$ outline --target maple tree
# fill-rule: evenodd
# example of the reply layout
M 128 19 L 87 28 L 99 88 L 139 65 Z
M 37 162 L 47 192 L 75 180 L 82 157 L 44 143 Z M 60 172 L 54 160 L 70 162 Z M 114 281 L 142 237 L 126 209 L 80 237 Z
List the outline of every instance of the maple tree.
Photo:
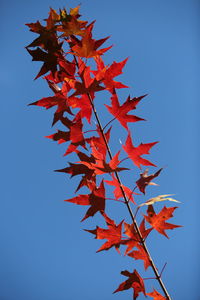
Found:
M 173 212 L 177 207 L 164 207 L 156 213 L 154 207 L 157 202 L 168 201 L 180 202 L 172 198 L 170 194 L 156 196 L 140 204 L 136 198 L 146 193 L 146 187 L 157 184 L 151 181 L 160 175 L 162 168 L 148 176 L 148 169 L 142 171 L 134 186 L 123 185 L 118 172 L 131 170 L 120 165 L 128 158 L 132 161 L 135 173 L 144 166 L 156 167 L 156 165 L 142 156 L 148 155 L 151 149 L 157 142 L 144 143 L 134 146 L 131 130 L 128 124 L 145 120 L 129 112 L 137 109 L 140 102 L 146 95 L 135 97 L 127 96 L 122 104 L 119 99 L 117 89 L 128 88 L 121 82 L 115 81 L 115 77 L 120 75 L 128 59 L 118 62 L 114 61 L 110 65 L 106 65 L 102 57 L 113 46 L 101 47 L 109 38 L 93 39 L 94 22 L 80 21 L 79 6 L 69 10 L 63 9 L 58 12 L 51 8 L 44 26 L 38 21 L 34 23 L 26 24 L 32 32 L 40 35 L 26 47 L 33 60 L 43 62 L 42 66 L 35 78 L 43 77 L 54 95 L 42 98 L 30 104 L 43 107 L 47 109 L 55 107 L 52 126 L 59 122 L 63 129 L 45 137 L 58 142 L 58 144 L 67 143 L 67 147 L 64 156 L 72 154 L 77 156 L 77 161 L 71 162 L 64 168 L 55 171 L 81 177 L 75 192 L 77 192 L 84 187 L 89 191 L 85 194 L 80 194 L 64 201 L 89 207 L 81 221 L 97 215 L 105 221 L 107 228 L 102 228 L 96 225 L 96 229 L 84 229 L 94 235 L 96 239 L 106 240 L 96 252 L 108 250 L 114 247 L 119 253 L 122 247 L 126 247 L 124 254 L 136 260 L 142 260 L 145 269 L 151 268 L 163 294 L 162 295 L 154 289 L 147 294 L 143 278 L 135 268 L 132 273 L 127 270 L 121 272 L 126 278 L 113 293 L 133 288 L 133 299 L 139 298 L 140 293 L 158 300 L 171 299 L 163 282 L 161 276 L 151 256 L 146 244 L 146 240 L 150 234 L 154 230 L 168 238 L 166 230 L 181 227 L 165 221 L 173 217 Z M 114 219 L 109 216 L 107 210 L 107 201 L 111 198 L 107 197 L 109 187 L 115 187 L 112 191 L 115 201 L 126 205 L 132 224 L 125 222 L 125 218 L 117 225 Z M 95 102 L 96 94 L 101 92 L 108 93 L 111 105 L 106 104 L 102 105 L 102 109 L 106 107 L 105 111 L 111 115 L 111 120 L 103 127 L 96 109 Z M 110 147 L 110 141 L 115 123 L 116 119 L 125 131 L 126 140 L 113 156 Z M 137 211 L 147 206 L 146 214 L 142 213 L 142 218 L 139 226 Z M 91 120 L 94 116 L 97 123 L 94 129 Z M 120 160 L 121 152 L 129 156 Z M 112 123 L 112 127 L 105 131 L 106 127 Z M 135 216 L 132 210 L 133 206 L 136 210 Z

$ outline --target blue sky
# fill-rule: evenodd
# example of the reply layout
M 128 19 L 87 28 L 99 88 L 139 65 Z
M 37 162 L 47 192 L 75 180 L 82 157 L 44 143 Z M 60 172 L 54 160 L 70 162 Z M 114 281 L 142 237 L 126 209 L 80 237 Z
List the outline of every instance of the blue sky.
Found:
M 60 146 L 43 137 L 54 132 L 51 126 L 53 111 L 48 111 L 35 107 L 28 107 L 27 104 L 51 94 L 42 78 L 33 82 L 41 63 L 31 62 L 31 58 L 24 48 L 35 37 L 24 24 L 44 19 L 47 15 L 50 6 L 56 9 L 64 7 L 75 7 L 80 3 L 76 1 L 36 1 L 1 1 L 1 25 L 2 31 L 1 42 L 1 99 L 2 103 L 1 128 L 1 175 L 2 189 L 0 220 L 1 225 L 0 270 L 0 299 L 5 300 L 56 300 L 86 299 L 91 300 L 132 299 L 131 290 L 112 295 L 112 293 L 124 279 L 119 272 L 126 269 L 131 271 L 135 268 L 143 273 L 142 263 L 123 256 L 119 256 L 113 248 L 107 252 L 95 253 L 102 243 L 81 229 L 96 227 L 99 215 L 80 224 L 86 209 L 62 201 L 74 196 L 73 191 L 76 185 L 76 180 L 71 180 L 65 175 L 53 172 L 53 170 L 65 167 L 70 158 L 63 157 L 65 146 Z M 137 110 L 137 115 L 149 121 L 130 125 L 136 143 L 160 141 L 148 159 L 165 169 L 156 181 L 159 187 L 149 187 L 147 194 L 142 201 L 160 194 L 175 194 L 174 198 L 182 202 L 171 222 L 184 227 L 169 232 L 169 240 L 155 232 L 149 237 L 148 244 L 159 270 L 167 261 L 167 266 L 163 274 L 163 279 L 173 300 L 198 300 L 199 256 L 199 212 L 198 185 L 199 161 L 198 157 L 199 103 L 198 99 L 199 57 L 199 23 L 200 5 L 198 0 L 170 0 L 166 1 L 154 0 L 100 1 L 82 0 L 81 11 L 82 19 L 91 21 L 96 19 L 95 39 L 111 36 L 106 45 L 115 45 L 104 57 L 106 62 L 119 61 L 129 57 L 128 62 L 120 79 L 131 88 L 120 92 L 121 99 L 129 94 L 136 96 L 148 93 L 148 97 L 141 103 Z M 124 143 L 126 136 L 125 130 L 119 130 L 115 123 L 116 136 L 112 140 L 113 153 L 116 145 L 120 147 L 119 139 Z M 119 221 L 124 218 L 129 221 L 127 213 L 123 207 L 110 205 L 108 209 L 112 209 Z M 128 186 L 132 181 L 131 175 L 123 177 Z M 155 285 L 154 281 L 148 280 L 148 291 Z

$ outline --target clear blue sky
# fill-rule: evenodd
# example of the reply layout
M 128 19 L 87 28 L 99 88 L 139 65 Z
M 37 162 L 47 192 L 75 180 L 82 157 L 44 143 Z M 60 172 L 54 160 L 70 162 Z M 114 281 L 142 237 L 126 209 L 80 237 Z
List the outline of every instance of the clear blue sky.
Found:
M 43 79 L 33 80 L 41 63 L 34 63 L 24 48 L 35 37 L 24 24 L 44 19 L 47 15 L 50 6 L 56 9 L 64 7 L 76 7 L 79 1 L 44 1 L 4 0 L 1 3 L 1 80 L 1 177 L 1 192 L 0 226 L 1 230 L 0 263 L 0 300 L 76 300 L 81 299 L 94 300 L 122 300 L 133 299 L 131 290 L 112 295 L 112 293 L 124 279 L 120 274 L 120 270 L 138 268 L 142 271 L 142 264 L 129 258 L 118 255 L 114 249 L 107 252 L 95 253 L 102 243 L 81 229 L 95 227 L 98 220 L 98 215 L 80 224 L 85 208 L 63 202 L 63 200 L 72 197 L 76 182 L 62 174 L 54 173 L 53 170 L 63 168 L 70 159 L 61 157 L 65 148 L 43 137 L 54 132 L 50 127 L 53 112 L 34 107 L 28 107 L 27 104 L 51 94 Z M 128 93 L 135 96 L 150 94 L 137 109 L 138 115 L 149 121 L 129 126 L 137 142 L 151 142 L 159 140 L 159 144 L 151 152 L 149 159 L 165 169 L 156 181 L 159 187 L 149 187 L 145 200 L 160 194 L 175 194 L 175 198 L 182 202 L 171 222 L 185 227 L 168 232 L 170 239 L 153 232 L 148 243 L 159 269 L 167 262 L 167 266 L 163 275 L 163 279 L 173 300 L 199 300 L 199 225 L 199 212 L 200 208 L 198 191 L 199 161 L 199 123 L 198 119 L 199 113 L 199 27 L 200 3 L 196 0 L 129 0 L 125 1 L 103 0 L 82 0 L 81 12 L 84 20 L 96 20 L 95 39 L 111 36 L 107 45 L 115 44 L 105 57 L 106 62 L 118 61 L 130 57 L 121 79 L 131 89 L 120 94 L 125 97 Z M 118 206 L 113 209 L 119 220 L 125 217 L 125 210 Z M 122 129 L 120 138 L 123 142 L 127 135 Z M 154 284 L 154 281 L 148 281 L 148 292 Z M 131 185 L 130 174 L 124 181 Z

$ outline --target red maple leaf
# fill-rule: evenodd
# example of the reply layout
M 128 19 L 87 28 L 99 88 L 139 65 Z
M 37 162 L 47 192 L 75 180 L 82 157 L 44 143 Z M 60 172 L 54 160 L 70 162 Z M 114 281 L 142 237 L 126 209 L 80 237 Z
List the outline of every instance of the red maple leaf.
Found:
M 128 155 L 129 157 L 137 167 L 141 168 L 141 165 L 149 166 L 157 166 L 155 165 L 146 159 L 142 158 L 141 155 L 145 154 L 149 154 L 149 150 L 156 144 L 159 142 L 148 143 L 146 144 L 141 143 L 138 147 L 134 147 L 132 141 L 131 136 L 129 131 L 125 145 L 124 144 L 123 148 Z
M 78 112 L 75 117 L 71 122 L 69 126 L 70 132 L 70 139 L 71 143 L 67 149 L 64 155 L 65 156 L 75 151 L 78 146 L 81 146 L 85 148 L 85 141 L 84 136 L 82 131 L 83 125 L 82 121 L 81 116 Z
M 52 125 L 53 125 L 59 120 L 63 117 L 64 112 L 66 112 L 72 115 L 73 115 L 70 108 L 68 100 L 68 97 L 66 97 L 65 86 L 65 84 L 63 84 L 62 89 L 60 88 L 54 83 L 48 80 L 47 81 L 48 85 L 55 94 L 54 96 L 46 97 L 43 98 L 39 100 L 29 104 L 30 105 L 34 105 L 43 107 L 47 109 L 49 109 L 54 106 L 57 106 L 57 109 L 55 113 L 54 112 L 54 117 Z
M 130 239 L 123 240 L 122 243 L 127 246 L 127 248 L 124 254 L 126 255 L 128 253 L 136 246 L 140 243 L 140 238 L 135 228 L 135 226 L 132 222 L 132 224 L 127 224 L 129 223 L 124 222 L 125 233 L 129 238 Z M 152 228 L 146 229 L 145 226 L 145 219 L 143 219 L 139 227 L 142 239 L 146 239 L 149 234 L 152 230 Z
M 42 50 L 41 48 L 37 47 L 37 49 L 33 50 L 26 48 L 29 53 L 32 57 L 32 61 L 42 61 L 43 63 L 43 64 L 39 72 L 35 78 L 36 79 L 41 76 L 50 71 L 54 74 L 57 70 L 58 58 L 60 55 L 61 54 L 57 51 L 56 53 L 56 49 L 54 52 L 50 52 L 48 53 Z M 61 46 L 62 45 L 58 46 L 61 47 Z M 60 50 L 59 48 L 58 50 Z
M 58 145 L 59 144 L 66 142 L 70 140 L 70 131 L 67 132 L 65 131 L 58 130 L 57 132 L 51 135 L 45 137 L 48 138 L 49 138 L 55 141 L 58 141 Z
M 68 100 L 68 104 L 69 102 L 70 107 L 75 108 L 80 108 L 80 113 L 82 120 L 85 117 L 87 119 L 88 123 L 91 123 L 92 110 L 92 106 L 91 105 L 90 100 L 87 94 L 84 94 L 79 97 L 81 98 L 75 97 L 69 97 Z
M 140 177 L 136 182 L 136 183 L 140 191 L 144 194 L 145 194 L 145 190 L 147 185 L 152 185 L 153 183 L 151 182 L 154 178 L 158 176 L 162 170 L 162 168 L 160 169 L 155 173 L 150 175 L 148 175 L 148 169 L 146 169 L 142 174 L 141 172 Z
M 104 229 L 97 226 L 96 229 L 92 230 L 84 230 L 96 235 L 95 236 L 95 238 L 98 239 L 107 239 L 107 243 L 106 241 L 97 251 L 98 252 L 105 250 L 109 250 L 110 248 L 114 246 L 118 252 L 121 240 L 121 235 L 123 220 L 117 225 L 115 224 L 114 220 L 111 219 L 104 213 L 101 214 L 103 215 L 107 225 L 108 229 Z
M 54 30 L 49 30 L 50 28 L 51 27 L 47 28 L 41 25 L 39 21 L 38 21 L 35 23 L 25 24 L 31 29 L 29 30 L 40 35 L 38 37 L 26 47 L 33 47 L 38 47 L 38 46 L 44 49 L 44 50 L 52 52 L 53 51 L 59 46 L 58 40 Z M 54 29 L 54 23 L 51 24 L 52 29 Z
M 112 93 L 112 92 L 114 88 L 127 88 L 127 86 L 121 83 L 114 80 L 112 79 L 115 77 L 123 73 L 122 70 L 128 59 L 128 58 L 118 63 L 114 61 L 109 67 L 105 66 L 101 56 L 96 56 L 95 59 L 97 67 L 97 71 L 92 71 L 92 72 L 97 80 L 98 81 L 102 81 L 107 89 Z
M 167 298 L 163 296 L 154 289 L 153 292 L 145 294 L 153 298 L 153 300 L 167 300 Z
M 111 98 L 111 100 L 112 106 L 105 105 L 110 113 L 119 121 L 124 128 L 128 130 L 127 122 L 135 122 L 143 120 L 145 120 L 141 118 L 133 115 L 129 115 L 128 112 L 134 109 L 136 109 L 137 104 L 143 99 L 146 95 L 140 97 L 136 97 L 131 99 L 130 96 L 128 97 L 124 103 L 120 106 L 117 95 L 115 90 L 114 89 Z
M 173 214 L 174 210 L 178 207 L 170 207 L 168 208 L 164 206 L 161 211 L 157 214 L 156 214 L 152 205 L 149 205 L 147 211 L 147 215 L 148 216 L 144 215 L 145 220 L 156 230 L 161 234 L 169 238 L 166 233 L 165 230 L 177 228 L 182 226 L 178 225 L 170 224 L 172 223 L 167 223 L 166 220 L 173 217 Z
M 133 250 L 132 252 L 128 253 L 128 256 L 132 257 L 137 260 L 138 259 L 139 259 L 143 260 L 144 264 L 145 271 L 150 265 L 151 267 L 151 265 L 148 254 L 147 253 L 143 247 L 139 244 L 138 244 L 135 246 L 139 249 L 137 250 Z
M 85 140 L 92 148 L 92 145 L 95 145 L 96 149 L 103 155 L 104 159 L 106 158 L 107 150 L 108 150 L 106 145 L 105 140 L 106 140 L 108 144 L 110 137 L 111 127 L 109 128 L 107 132 L 103 135 L 98 125 L 96 130 L 99 136 L 100 137 L 95 137 L 95 136 L 85 139 Z
M 88 58 L 98 56 L 96 55 L 101 55 L 111 48 L 112 46 L 98 50 L 97 50 L 109 37 L 104 38 L 99 40 L 96 40 L 92 39 L 92 31 L 94 23 L 94 22 L 87 26 L 87 27 L 85 30 L 84 35 L 81 40 L 80 40 L 73 35 L 71 37 L 71 48 L 73 52 L 69 52 L 75 55 L 80 57 L 84 57 Z
M 134 292 L 133 297 L 134 300 L 138 297 L 141 292 L 146 296 L 144 283 L 142 278 L 136 270 L 133 271 L 133 273 L 128 272 L 130 271 L 124 270 L 126 271 L 122 271 L 121 274 L 127 277 L 128 277 L 128 279 L 120 284 L 118 288 L 112 293 L 115 293 L 121 291 L 126 290 L 130 288 L 133 288 Z
M 67 149 L 64 155 L 64 156 L 67 155 L 72 152 L 75 151 L 78 146 L 81 146 L 85 148 L 85 141 L 82 130 L 83 125 L 82 122 L 80 114 L 76 114 L 75 118 L 72 121 L 67 118 L 68 117 L 62 118 L 63 117 L 60 118 L 64 125 L 69 128 L 69 131 L 64 131 L 58 130 L 58 132 L 51 135 L 45 137 L 55 140 L 53 141 L 58 141 L 58 144 L 64 143 L 65 142 L 70 141 L 71 143 Z
M 96 175 L 100 175 L 106 173 L 119 172 L 123 170 L 129 170 L 128 168 L 118 167 L 121 161 L 119 161 L 118 156 L 119 158 L 120 151 L 118 151 L 115 155 L 110 161 L 109 163 L 106 163 L 104 157 L 104 155 L 96 149 L 95 145 L 92 145 L 92 152 L 93 156 L 95 159 L 95 163 L 91 162 L 83 162 L 88 168 L 94 170 L 94 171 Z
M 79 195 L 70 199 L 63 201 L 74 203 L 80 205 L 90 205 L 90 207 L 87 211 L 85 215 L 81 221 L 83 221 L 89 217 L 94 216 L 98 211 L 103 212 L 104 212 L 105 208 L 105 190 L 104 186 L 103 181 L 102 181 L 99 187 L 95 187 L 92 191 L 91 194 L 83 195 Z
M 123 194 L 121 188 L 122 187 L 124 191 L 127 198 L 127 200 L 129 200 L 134 203 L 135 203 L 134 199 L 133 198 L 133 194 L 135 194 L 131 189 L 126 186 L 122 184 L 120 185 L 116 177 L 112 174 L 111 173 L 112 178 L 111 182 L 110 180 L 105 180 L 103 181 L 107 183 L 107 184 L 115 186 L 114 193 L 115 198 L 118 200 L 119 198 L 123 198 Z
M 76 190 L 76 193 L 81 187 L 85 186 L 89 187 L 90 183 L 92 182 L 96 182 L 96 177 L 94 173 L 94 170 L 89 169 L 89 168 L 80 162 L 79 164 L 69 163 L 69 166 L 65 168 L 57 170 L 54 171 L 61 172 L 71 174 L 71 177 L 83 174 L 82 178 Z M 80 160 L 83 161 L 95 162 L 95 160 L 93 156 L 89 157 L 84 153 L 76 150 L 76 152 Z
M 80 6 L 75 7 L 77 8 L 71 9 L 70 8 L 70 12 L 68 15 L 65 9 L 61 10 L 60 13 L 59 19 L 62 23 L 61 25 L 57 25 L 56 29 L 60 32 L 63 32 L 62 37 L 66 37 L 74 34 L 75 35 L 80 35 L 80 36 L 84 35 L 85 30 L 84 29 L 86 25 L 88 22 L 86 21 L 78 20 L 79 16 L 80 18 L 79 12 L 79 8 Z

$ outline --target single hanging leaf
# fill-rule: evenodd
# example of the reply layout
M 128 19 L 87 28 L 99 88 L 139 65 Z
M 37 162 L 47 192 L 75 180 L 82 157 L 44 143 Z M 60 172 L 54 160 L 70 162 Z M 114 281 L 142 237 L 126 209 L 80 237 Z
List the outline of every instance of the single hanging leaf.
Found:
M 170 197 L 167 196 L 172 196 L 172 194 L 167 194 L 169 195 L 160 195 L 156 197 L 152 198 L 148 200 L 144 203 L 140 204 L 139 207 L 146 205 L 151 205 L 157 202 L 166 201 L 168 201 L 166 200 L 179 203 L 181 202 Z
M 57 70 L 58 59 L 59 53 L 57 52 L 51 52 L 49 53 L 45 52 L 38 47 L 37 49 L 33 50 L 26 48 L 29 53 L 32 57 L 32 61 L 42 61 L 43 63 L 43 64 L 39 72 L 35 78 L 36 79 L 50 71 L 54 74 Z
M 83 221 L 89 217 L 94 216 L 98 211 L 103 212 L 104 212 L 105 208 L 105 190 L 104 186 L 103 181 L 102 181 L 99 187 L 94 187 L 91 193 L 92 194 L 84 195 L 80 195 L 64 201 L 74 203 L 80 205 L 91 205 L 89 209 L 87 211 L 85 215 L 81 221 Z
M 137 186 L 142 193 L 145 194 L 145 190 L 147 185 L 158 185 L 156 184 L 152 182 L 151 182 L 154 178 L 158 176 L 162 170 L 162 168 L 160 169 L 155 173 L 150 175 L 148 175 L 148 169 L 146 169 L 142 174 L 141 172 L 140 177 L 136 182 Z
M 133 115 L 129 115 L 128 112 L 134 109 L 136 109 L 137 104 L 143 99 L 146 95 L 140 97 L 136 97 L 131 99 L 130 96 L 127 98 L 125 102 L 121 105 L 119 103 L 117 95 L 115 90 L 113 90 L 113 95 L 112 93 L 111 100 L 112 106 L 105 105 L 110 113 L 117 119 L 126 130 L 128 130 L 127 122 L 135 122 L 143 120 L 145 120 L 141 118 Z
M 77 56 L 82 57 L 88 58 L 98 56 L 96 55 L 101 55 L 105 52 L 109 50 L 112 46 L 98 50 L 97 50 L 109 37 L 104 38 L 96 41 L 97 40 L 92 39 L 92 31 L 94 23 L 94 22 L 89 25 L 88 26 L 85 30 L 84 37 L 83 35 L 82 40 L 77 39 L 75 36 L 71 36 L 71 42 L 72 46 L 71 48 L 73 52 L 69 52 Z
M 145 294 L 153 298 L 153 300 L 167 300 L 167 298 L 163 296 L 154 289 L 153 292 Z
M 68 148 L 64 155 L 64 156 L 74 151 L 76 151 L 77 146 L 81 146 L 85 148 L 85 141 L 82 130 L 83 125 L 82 122 L 80 114 L 78 113 L 72 121 L 67 118 L 64 118 L 65 121 L 64 124 L 68 129 L 69 127 L 69 131 L 64 131 L 58 130 L 58 132 L 51 135 L 45 137 L 55 140 L 53 141 L 58 141 L 58 144 L 64 143 L 65 142 L 70 141 L 71 143 Z M 59 118 L 63 121 L 63 117 Z
M 29 30 L 40 35 L 31 43 L 27 46 L 28 48 L 31 47 L 40 47 L 49 52 L 55 52 L 56 48 L 57 50 L 59 46 L 59 42 L 56 35 L 55 22 L 57 22 L 57 21 L 52 19 L 50 15 L 49 16 L 48 20 L 47 18 L 47 23 L 48 23 L 46 27 L 41 25 L 39 21 L 38 21 L 35 23 L 25 24 L 31 29 Z
M 65 95 L 64 88 L 64 84 L 62 87 L 62 89 L 61 89 L 55 84 L 47 80 L 47 82 L 49 86 L 55 94 L 54 96 L 46 97 L 34 102 L 29 104 L 30 105 L 34 105 L 43 107 L 47 109 L 49 109 L 52 107 L 57 106 L 57 108 L 54 114 L 54 118 L 53 120 L 52 127 L 59 119 L 60 121 L 63 116 L 64 112 L 66 112 L 71 115 L 73 115 L 72 111 L 71 113 L 70 105 L 68 101 L 68 97 Z M 69 120 L 68 123 L 70 122 Z
M 58 141 L 58 145 L 59 144 L 66 142 L 70 140 L 70 131 L 67 132 L 65 131 L 58 130 L 57 133 L 51 134 L 53 135 L 46 136 L 46 138 L 53 139 L 51 140 Z
M 79 6 L 76 7 L 70 10 L 69 15 L 66 10 L 67 9 L 64 9 L 60 10 L 59 21 L 60 19 L 61 24 L 59 23 L 60 24 L 56 26 L 56 30 L 59 32 L 63 32 L 64 33 L 60 36 L 63 37 L 67 37 L 71 35 L 78 35 L 83 36 L 85 33 L 85 29 L 88 22 L 86 21 L 78 20 L 81 15 L 79 13 Z
M 105 144 L 104 138 L 105 136 L 106 141 L 109 142 L 110 138 L 111 127 L 112 128 L 111 126 L 104 135 L 104 137 L 103 137 L 102 133 L 98 125 L 96 128 L 97 134 L 98 132 L 99 137 L 95 137 L 95 136 L 85 139 L 85 140 L 92 148 L 93 144 L 99 152 L 103 155 L 104 159 L 106 159 L 107 149 L 106 142 Z
M 137 232 L 133 223 L 131 224 L 127 224 L 129 223 L 124 222 L 124 227 L 125 229 L 124 233 L 130 238 L 125 240 L 124 241 L 123 239 L 122 244 L 127 246 L 127 248 L 124 254 L 125 255 L 128 253 L 135 247 L 140 243 L 140 238 Z M 146 239 L 149 234 L 152 230 L 153 228 L 146 229 L 145 226 L 145 220 L 144 217 L 139 227 L 141 235 L 143 239 Z
M 122 187 L 128 200 L 135 204 L 135 202 L 133 198 L 133 194 L 137 194 L 133 192 L 132 193 L 131 189 L 126 186 L 122 184 L 120 188 L 120 185 L 117 179 L 114 175 L 115 174 L 111 174 L 112 178 L 111 182 L 110 180 L 105 180 L 103 181 L 107 183 L 107 184 L 115 186 L 114 192 L 113 192 L 116 199 L 118 200 L 119 198 L 123 198 L 123 193 L 122 195 L 121 187 Z
M 104 155 L 96 149 L 95 145 L 92 145 L 92 154 L 95 159 L 95 163 L 89 162 L 83 162 L 88 168 L 94 170 L 95 174 L 97 175 L 101 175 L 105 173 L 109 173 L 118 172 L 125 170 L 129 170 L 128 168 L 118 167 L 121 161 L 119 161 L 118 156 L 119 158 L 120 151 L 118 151 L 109 163 L 106 163 L 104 159 Z
M 98 252 L 105 250 L 109 250 L 110 248 L 114 246 L 119 253 L 119 248 L 121 240 L 121 235 L 123 220 L 117 225 L 115 224 L 114 220 L 111 219 L 104 213 L 101 214 L 104 216 L 108 229 L 104 229 L 97 226 L 96 229 L 92 230 L 84 230 L 86 231 L 96 235 L 95 238 L 98 239 L 107 239 L 107 243 L 106 241 L 97 251 Z
M 141 143 L 138 147 L 134 147 L 132 141 L 131 136 L 129 131 L 124 147 L 123 145 L 124 152 L 125 151 L 128 155 L 129 157 L 137 167 L 141 168 L 141 165 L 144 165 L 157 166 L 155 165 L 149 161 L 141 157 L 141 155 L 145 154 L 149 154 L 149 150 L 156 144 L 159 142 L 156 142 L 144 144 Z
M 67 149 L 64 155 L 65 156 L 73 152 L 75 152 L 78 146 L 83 146 L 81 147 L 86 148 L 85 143 L 85 141 L 84 136 L 82 131 L 83 125 L 80 113 L 77 113 L 75 117 L 72 121 L 70 125 L 69 124 L 70 134 L 70 139 L 71 143 Z
M 162 210 L 157 214 L 156 214 L 152 205 L 149 205 L 147 211 L 147 215 L 148 216 L 144 215 L 145 220 L 156 230 L 161 234 L 169 238 L 165 231 L 165 230 L 177 228 L 183 226 L 171 224 L 166 222 L 165 221 L 173 217 L 173 214 L 174 210 L 178 207 L 170 207 L 168 208 L 164 206 Z
M 112 293 L 115 293 L 121 291 L 126 290 L 130 288 L 133 288 L 134 292 L 133 293 L 133 298 L 134 300 L 138 297 L 141 292 L 146 296 L 144 283 L 142 278 L 136 270 L 133 271 L 133 273 L 128 272 L 130 271 L 124 270 L 126 271 L 122 271 L 121 274 L 127 277 L 128 277 L 128 279 L 120 284 L 118 288 Z
M 84 94 L 79 97 L 81 98 L 75 97 L 69 97 L 68 100 L 69 105 L 73 108 L 80 108 L 80 113 L 82 120 L 85 117 L 87 120 L 89 124 L 91 124 L 92 108 L 90 101 L 87 94 Z
M 80 162 L 79 164 L 69 163 L 69 167 L 63 168 L 65 169 L 56 170 L 54 171 L 61 172 L 71 174 L 71 177 L 83 174 L 82 179 L 81 179 L 77 188 L 76 191 L 77 192 L 81 187 L 86 186 L 89 188 L 90 183 L 93 182 L 95 183 L 96 181 L 96 177 L 94 173 L 94 170 L 89 169 L 89 168 Z M 81 161 L 94 162 L 95 162 L 95 160 L 93 156 L 89 157 L 86 154 L 76 150 L 76 152 L 78 156 Z
M 104 65 L 104 64 L 103 60 L 101 56 L 96 56 L 95 59 L 97 67 L 97 71 L 92 71 L 93 75 L 94 74 L 97 81 L 102 81 L 104 84 L 107 90 L 108 90 L 112 93 L 115 88 L 126 88 L 129 87 L 125 85 L 120 82 L 113 80 L 113 78 L 123 73 L 122 70 L 128 59 L 128 58 L 118 63 L 114 61 L 109 67 Z
M 150 265 L 151 267 L 151 264 L 149 258 L 149 257 L 143 247 L 139 244 L 138 244 L 135 246 L 139 249 L 137 251 L 135 250 L 129 253 L 128 252 L 128 256 L 132 257 L 137 260 L 138 259 L 139 259 L 143 260 L 144 264 L 145 271 Z

